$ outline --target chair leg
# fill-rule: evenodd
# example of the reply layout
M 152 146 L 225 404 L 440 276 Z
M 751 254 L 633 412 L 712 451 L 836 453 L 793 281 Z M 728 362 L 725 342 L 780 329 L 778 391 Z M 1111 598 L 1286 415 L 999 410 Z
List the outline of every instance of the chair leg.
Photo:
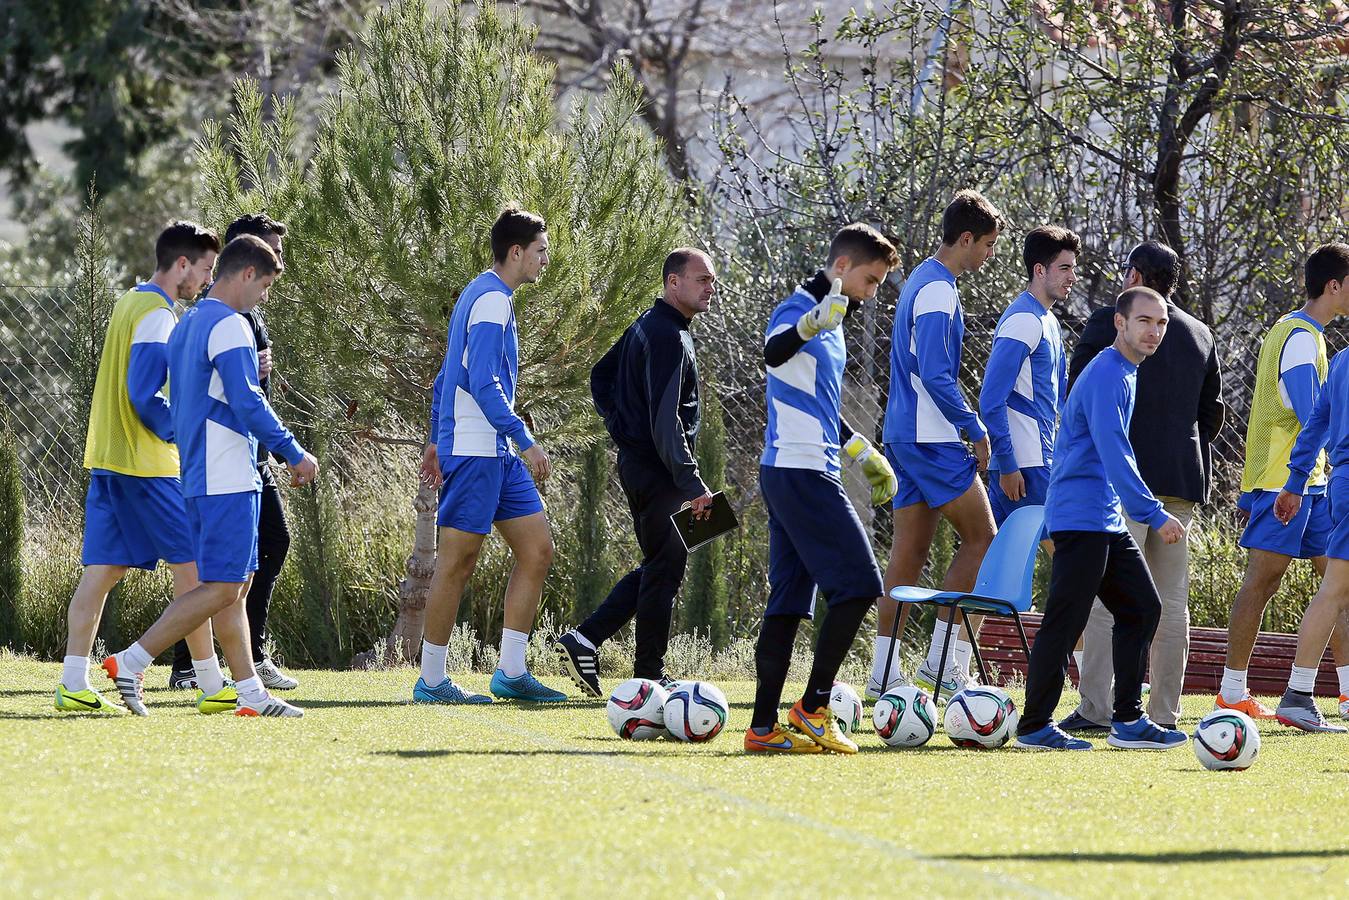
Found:
M 1022 648 L 1026 659 L 1027 665 L 1029 668 L 1030 652 L 1023 625 L 1019 614 L 1016 610 L 1012 610 L 1012 615 L 1014 619 Z
M 971 637 L 971 643 L 972 651 L 980 676 L 980 684 L 990 684 L 989 676 L 978 645 L 978 638 L 973 629 L 970 625 L 968 613 L 963 607 L 960 607 L 961 614 L 964 626 Z
M 946 671 L 951 641 L 954 631 L 949 627 L 955 617 L 955 609 L 952 608 L 948 623 L 948 630 L 943 644 L 940 662 L 935 674 L 933 704 L 938 704 L 943 677 Z M 936 615 L 940 616 L 940 606 Z
M 893 660 L 893 649 L 898 633 L 901 618 L 900 613 L 902 604 L 897 603 L 896 609 L 891 631 L 889 636 L 892 650 L 891 654 L 887 656 L 881 682 L 881 689 L 883 695 L 888 684 Z

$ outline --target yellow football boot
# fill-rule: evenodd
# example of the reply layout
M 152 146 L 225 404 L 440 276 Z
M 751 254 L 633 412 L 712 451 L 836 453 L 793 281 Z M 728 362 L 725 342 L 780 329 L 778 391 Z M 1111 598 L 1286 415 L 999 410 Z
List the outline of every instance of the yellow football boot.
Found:
M 744 737 L 744 751 L 752 753 L 799 754 L 822 753 L 820 745 L 775 723 L 772 730 L 767 735 L 759 735 L 751 729 L 746 731 Z
M 91 689 L 71 692 L 61 685 L 56 689 L 54 706 L 57 710 L 71 712 L 89 712 L 119 715 L 125 713 L 124 709 L 109 702 L 97 692 Z
M 238 697 L 235 685 L 231 682 L 227 682 L 221 690 L 209 696 L 205 695 L 203 691 L 197 689 L 195 704 L 199 712 L 206 714 L 211 714 L 236 711 Z
M 858 746 L 838 729 L 836 720 L 828 706 L 823 706 L 813 712 L 807 712 L 799 700 L 789 711 L 788 722 L 804 736 L 818 745 L 824 750 L 837 753 L 854 754 L 858 752 Z

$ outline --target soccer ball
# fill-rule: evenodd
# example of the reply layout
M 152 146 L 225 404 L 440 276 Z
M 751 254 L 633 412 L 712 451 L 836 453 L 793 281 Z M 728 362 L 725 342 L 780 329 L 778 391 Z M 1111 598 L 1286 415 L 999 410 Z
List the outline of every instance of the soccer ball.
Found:
M 979 749 L 990 749 L 1004 746 L 1015 733 L 1019 717 L 1015 704 L 1005 692 L 996 687 L 979 685 L 961 690 L 951 697 L 947 704 L 944 719 L 945 728 L 953 744 L 959 747 Z
M 910 685 L 905 685 L 885 693 L 876 703 L 873 709 L 872 720 L 877 734 L 887 746 L 906 748 L 921 746 L 931 739 L 935 731 L 937 719 L 936 707 L 931 698 L 920 688 Z
M 840 730 L 846 734 L 854 733 L 859 726 L 863 715 L 863 708 L 861 700 L 854 688 L 846 683 L 835 681 L 828 705 L 836 719 Z
M 700 681 L 686 681 L 678 683 L 670 693 L 664 707 L 664 718 L 666 729 L 672 737 L 685 742 L 706 742 L 716 737 L 724 728 L 727 720 L 728 708 L 727 700 L 721 690 L 711 683 Z
M 606 714 L 610 725 L 620 738 L 634 740 L 652 740 L 666 735 L 664 721 L 664 708 L 668 694 L 658 683 L 648 679 L 633 678 L 619 685 L 606 703 Z
M 1217 709 L 1204 716 L 1197 725 L 1192 742 L 1193 751 L 1202 765 L 1208 770 L 1246 770 L 1257 757 L 1260 746 L 1260 736 L 1256 723 L 1246 714 L 1237 710 Z

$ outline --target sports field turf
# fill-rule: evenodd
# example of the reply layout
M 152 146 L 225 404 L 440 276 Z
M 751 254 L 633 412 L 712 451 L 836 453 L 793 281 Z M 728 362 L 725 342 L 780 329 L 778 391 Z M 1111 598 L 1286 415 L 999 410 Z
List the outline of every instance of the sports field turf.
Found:
M 302 722 L 199 716 L 182 693 L 164 690 L 167 670 L 157 666 L 147 675 L 151 719 L 71 716 L 49 708 L 59 665 L 0 659 L 0 722 L 6 749 L 0 771 L 5 838 L 0 844 L 0 894 L 75 896 L 315 895 L 523 896 L 806 896 L 810 884 L 822 895 L 953 896 L 1337 896 L 1349 892 L 1349 847 L 1342 820 L 1349 798 L 1349 739 L 1266 727 L 1256 766 L 1243 773 L 1204 772 L 1187 747 L 1164 753 L 1108 751 L 1067 754 L 957 751 L 941 733 L 919 751 L 886 750 L 866 725 L 857 757 L 752 758 L 739 751 L 753 689 L 749 682 L 722 683 L 733 707 L 729 729 L 710 744 L 625 743 L 608 730 L 601 701 L 579 701 L 556 707 L 416 708 L 405 701 L 416 672 L 303 672 L 297 699 L 308 711 Z M 1208 698 L 1187 698 L 1188 727 L 1208 706 Z M 462 681 L 485 690 L 485 676 Z

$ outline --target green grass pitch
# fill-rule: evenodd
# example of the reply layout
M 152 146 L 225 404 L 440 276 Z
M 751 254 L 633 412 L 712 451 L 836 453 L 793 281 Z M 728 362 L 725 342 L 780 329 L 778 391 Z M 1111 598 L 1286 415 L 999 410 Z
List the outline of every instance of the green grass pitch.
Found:
M 556 707 L 414 707 L 407 702 L 415 671 L 301 672 L 302 722 L 198 715 L 184 693 L 164 690 L 168 670 L 156 666 L 147 676 L 151 719 L 58 715 L 49 704 L 59 665 L 0 659 L 0 804 L 6 822 L 0 848 L 0 892 L 7 896 L 588 896 L 1078 896 L 1343 896 L 1349 889 L 1349 845 L 1341 818 L 1349 800 L 1349 739 L 1266 726 L 1256 765 L 1244 773 L 1207 773 L 1187 748 L 1161 753 L 1098 750 L 1088 755 L 956 750 L 941 733 L 921 751 L 888 750 L 865 726 L 856 757 L 752 758 L 739 750 L 753 692 L 750 682 L 722 683 L 733 707 L 727 731 L 710 744 L 626 743 L 608 729 L 601 701 L 576 701 Z M 1190 697 L 1183 728 L 1208 709 L 1208 697 Z M 484 676 L 463 681 L 483 691 Z

